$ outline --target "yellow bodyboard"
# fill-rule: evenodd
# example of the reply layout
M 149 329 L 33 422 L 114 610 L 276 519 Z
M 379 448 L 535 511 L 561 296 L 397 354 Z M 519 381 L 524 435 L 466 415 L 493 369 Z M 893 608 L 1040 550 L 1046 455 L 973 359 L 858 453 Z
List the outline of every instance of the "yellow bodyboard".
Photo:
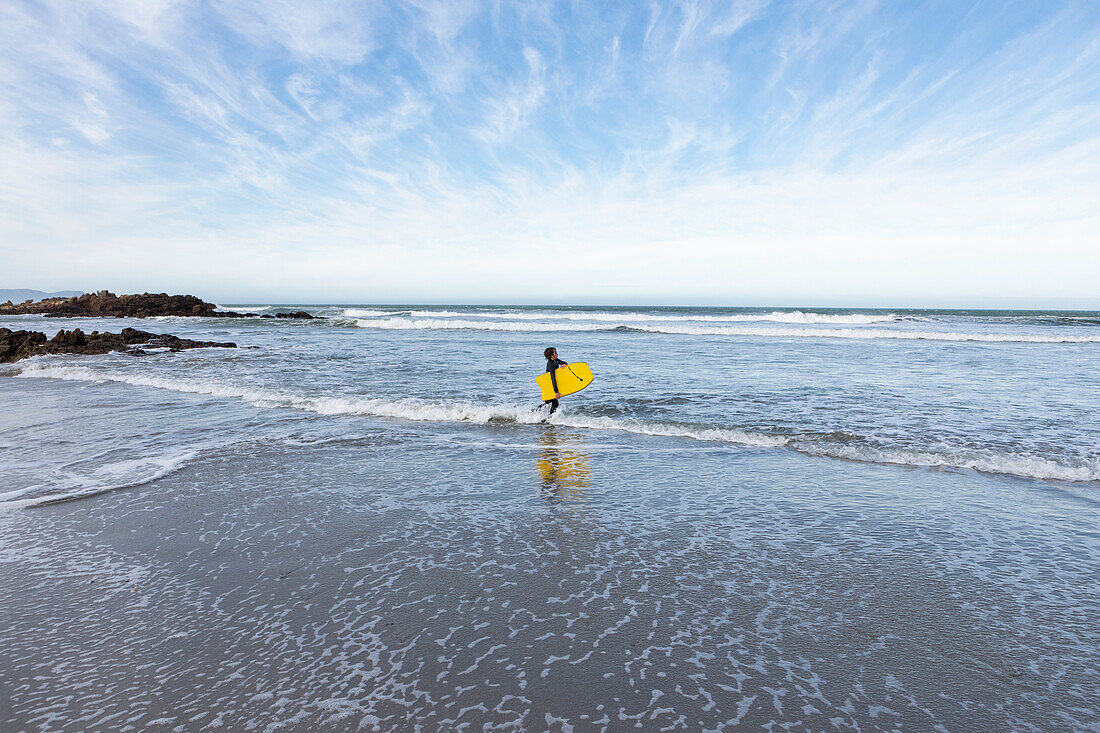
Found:
M 559 393 L 563 396 L 579 392 L 592 383 L 594 378 L 587 363 L 578 362 L 567 364 L 558 368 L 555 373 Z M 543 401 L 554 399 L 555 395 L 551 379 L 551 373 L 547 372 L 537 377 L 535 381 L 541 389 Z

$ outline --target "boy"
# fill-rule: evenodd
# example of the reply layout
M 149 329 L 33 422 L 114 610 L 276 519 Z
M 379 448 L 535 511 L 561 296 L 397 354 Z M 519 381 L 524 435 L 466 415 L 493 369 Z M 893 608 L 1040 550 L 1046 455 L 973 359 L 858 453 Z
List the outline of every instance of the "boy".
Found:
M 555 347 L 547 347 L 544 351 L 544 356 L 547 360 L 546 372 L 551 373 L 551 381 L 555 394 L 555 398 L 543 402 L 551 405 L 550 412 L 551 416 L 558 408 L 559 404 L 558 398 L 562 397 L 558 388 L 555 373 L 556 369 L 568 363 L 559 359 Z

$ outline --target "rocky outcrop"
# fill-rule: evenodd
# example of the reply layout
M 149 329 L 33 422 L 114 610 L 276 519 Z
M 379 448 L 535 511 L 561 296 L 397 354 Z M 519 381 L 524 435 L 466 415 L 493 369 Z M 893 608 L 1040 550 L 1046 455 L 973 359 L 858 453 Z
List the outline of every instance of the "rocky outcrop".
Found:
M 318 319 L 323 320 L 323 317 L 314 316 L 307 312 L 303 311 L 295 312 L 279 312 L 272 314 L 260 314 L 249 312 L 244 313 L 236 312 L 220 312 L 214 313 L 215 317 L 228 318 L 252 318 L 275 319 Z
M 272 314 L 265 314 L 260 317 L 264 318 L 289 319 L 315 319 L 316 317 L 304 311 L 299 311 L 295 312 L 279 312 Z
M 169 295 L 165 293 L 153 294 L 148 293 L 117 296 L 107 290 L 67 298 L 50 298 L 39 301 L 28 300 L 17 305 L 9 301 L 0 304 L 0 315 L 43 315 L 49 317 L 123 317 L 140 318 L 156 316 L 178 316 L 236 318 L 312 319 L 317 318 L 305 311 L 273 313 L 261 316 L 255 313 L 241 313 L 230 311 L 218 311 L 217 306 L 192 295 Z
M 156 334 L 125 327 L 119 334 L 95 331 L 87 335 L 80 329 L 59 331 L 51 340 L 43 333 L 23 330 L 15 331 L 0 327 L 0 363 L 17 361 L 24 358 L 46 354 L 102 354 L 115 351 L 137 354 L 147 353 L 145 349 L 164 348 L 174 352 L 186 349 L 214 347 L 235 348 L 235 343 L 205 342 L 179 338 L 168 334 Z
M 48 340 L 44 333 L 28 331 L 14 331 L 4 328 L 0 328 L 0 363 L 13 362 L 34 355 Z
M 36 302 L 28 301 L 18 305 L 8 302 L 0 305 L 0 315 L 16 315 L 39 314 L 51 317 L 128 317 L 173 316 L 200 316 L 211 317 L 216 315 L 216 306 L 191 295 L 152 294 L 148 293 L 117 296 L 107 290 L 68 298 L 52 298 Z

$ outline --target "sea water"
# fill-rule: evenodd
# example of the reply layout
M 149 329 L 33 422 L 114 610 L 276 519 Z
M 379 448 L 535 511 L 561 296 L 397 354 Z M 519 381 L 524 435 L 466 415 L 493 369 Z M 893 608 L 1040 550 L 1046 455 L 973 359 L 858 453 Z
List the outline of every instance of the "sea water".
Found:
M 1100 483 L 1100 313 L 975 311 L 554 307 L 294 306 L 324 319 L 308 321 L 173 318 L 100 320 L 9 317 L 0 326 L 31 329 L 135 327 L 191 338 L 238 342 L 235 350 L 206 349 L 175 354 L 41 357 L 0 368 L 0 376 L 69 382 L 68 395 L 82 385 L 115 385 L 95 392 L 104 402 L 102 434 L 68 435 L 65 423 L 29 416 L 7 429 L 0 501 L 25 503 L 90 493 L 157 477 L 220 444 L 303 435 L 331 437 L 357 423 L 329 419 L 347 415 L 413 430 L 418 422 L 440 426 L 532 424 L 547 420 L 533 379 L 544 370 L 543 348 L 554 345 L 564 360 L 589 362 L 597 380 L 586 392 L 568 397 L 550 423 L 591 433 L 594 442 L 611 431 L 681 438 L 687 450 L 717 445 L 760 447 L 843 460 L 960 470 L 1092 485 Z M 164 403 L 170 393 L 203 395 L 227 408 L 240 404 L 272 409 L 262 427 L 230 420 L 192 424 Z M 229 309 L 271 313 L 278 307 L 259 303 Z M 165 424 L 163 433 L 140 429 L 132 422 Z M 64 441 L 63 457 L 49 447 Z
M 0 326 L 38 330 L 134 328 L 239 344 L 237 349 L 36 358 L 0 368 L 0 686 L 0 728 L 66 730 L 1097 730 L 1100 725 L 1100 396 L 1100 313 L 767 309 L 508 308 L 293 305 L 325 320 L 7 318 Z M 591 366 L 597 380 L 548 419 L 535 382 L 546 346 Z M 231 306 L 265 314 L 284 309 L 273 304 Z

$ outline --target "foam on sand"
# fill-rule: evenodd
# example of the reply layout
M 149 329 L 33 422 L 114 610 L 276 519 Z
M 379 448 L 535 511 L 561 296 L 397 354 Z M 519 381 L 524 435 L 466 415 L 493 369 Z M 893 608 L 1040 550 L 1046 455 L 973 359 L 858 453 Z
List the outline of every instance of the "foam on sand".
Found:
M 200 449 L 182 449 L 171 453 L 113 462 L 98 467 L 86 474 L 70 471 L 56 472 L 48 482 L 0 493 L 0 504 L 8 506 L 28 506 L 52 503 L 91 496 L 111 491 L 139 486 L 171 474 L 203 453 Z

